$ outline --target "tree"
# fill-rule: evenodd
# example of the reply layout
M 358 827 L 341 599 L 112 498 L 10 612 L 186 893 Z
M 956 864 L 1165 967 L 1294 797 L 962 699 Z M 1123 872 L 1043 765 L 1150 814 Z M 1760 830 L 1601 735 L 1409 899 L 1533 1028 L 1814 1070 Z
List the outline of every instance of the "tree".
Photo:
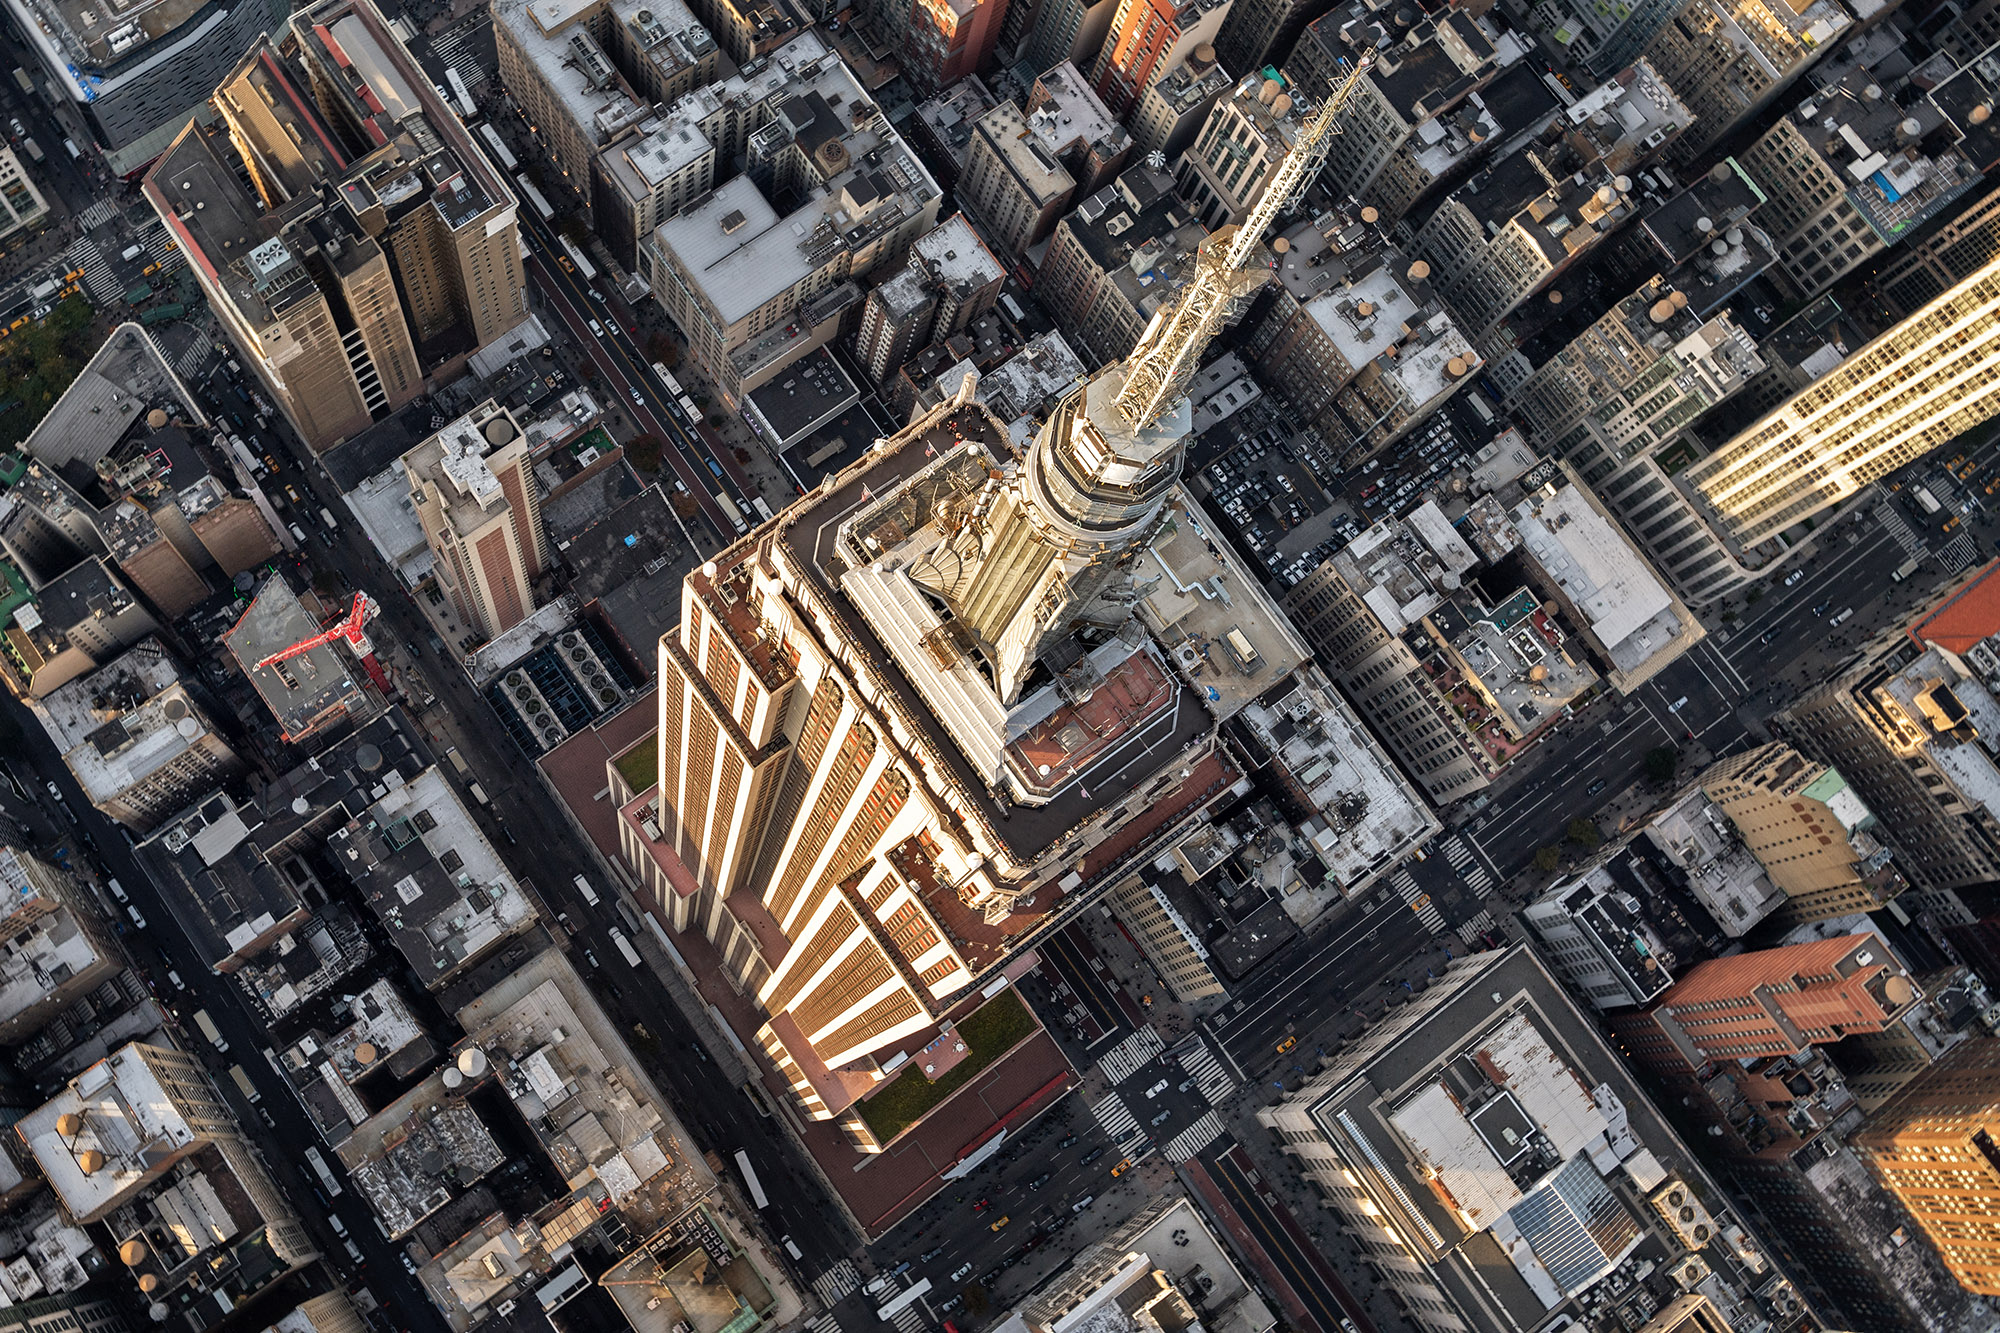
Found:
M 638 470 L 648 472 L 658 471 L 662 461 L 663 443 L 659 437 L 649 433 L 636 435 L 625 443 L 626 459 Z
M 1534 858 L 1534 864 L 1538 870 L 1545 872 L 1554 872 L 1561 863 L 1561 851 L 1555 846 L 1544 846 L 1536 851 Z
M 1586 849 L 1593 848 L 1601 842 L 1602 835 L 1595 821 L 1587 818 L 1579 818 L 1571 821 L 1568 827 L 1567 840 Z
M 1677 769 L 1680 753 L 1672 746 L 1662 746 L 1650 750 L 1645 757 L 1644 764 L 1646 775 L 1655 782 L 1664 784 L 1671 781 Z
M 655 333 L 648 338 L 647 349 L 649 357 L 670 369 L 678 367 L 680 356 L 679 346 L 665 333 Z

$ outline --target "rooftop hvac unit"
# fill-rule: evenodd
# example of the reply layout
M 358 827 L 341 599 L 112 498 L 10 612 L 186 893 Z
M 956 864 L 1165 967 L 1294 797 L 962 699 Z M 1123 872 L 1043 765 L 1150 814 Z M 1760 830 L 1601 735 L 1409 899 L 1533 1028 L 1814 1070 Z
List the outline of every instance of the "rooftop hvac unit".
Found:
M 1688 1250 L 1699 1250 L 1713 1241 L 1718 1233 L 1715 1221 L 1691 1188 L 1677 1176 L 1665 1183 L 1649 1197 L 1649 1202 Z

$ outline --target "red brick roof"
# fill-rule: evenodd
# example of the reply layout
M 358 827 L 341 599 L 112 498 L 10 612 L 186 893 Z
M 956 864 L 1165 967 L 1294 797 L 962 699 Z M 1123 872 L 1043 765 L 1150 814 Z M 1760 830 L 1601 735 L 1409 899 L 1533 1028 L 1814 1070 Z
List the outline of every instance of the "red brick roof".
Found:
M 1747 996 L 1759 985 L 1781 983 L 1799 975 L 1818 975 L 1834 970 L 1839 960 L 1876 937 L 1859 933 L 1704 961 L 1688 972 L 1661 998 L 1663 1004 L 1677 1009 L 1692 1004 Z
M 2000 560 L 1996 560 L 1929 614 L 1911 625 L 1907 633 L 1918 645 L 1933 644 L 1954 654 L 1963 654 L 1984 639 L 2000 633 L 2000 577 L 1994 577 L 2000 569 Z

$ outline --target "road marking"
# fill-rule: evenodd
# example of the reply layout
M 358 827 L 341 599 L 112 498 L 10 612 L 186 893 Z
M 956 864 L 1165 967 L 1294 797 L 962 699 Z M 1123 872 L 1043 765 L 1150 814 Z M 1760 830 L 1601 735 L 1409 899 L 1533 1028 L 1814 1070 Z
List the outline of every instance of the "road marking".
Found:
M 1398 867 L 1390 877 L 1390 882 L 1396 889 L 1406 905 L 1416 912 L 1418 917 L 1432 933 L 1440 933 L 1449 928 L 1427 895 L 1419 887 L 1407 867 Z
M 1098 1061 L 1098 1066 L 1109 1082 L 1115 1085 L 1125 1081 L 1151 1061 L 1166 1045 L 1156 1030 L 1146 1026 L 1133 1031 L 1115 1047 L 1105 1053 Z
M 1109 1138 L 1123 1150 L 1125 1144 L 1133 1137 L 1142 1133 L 1139 1123 L 1121 1097 L 1114 1093 L 1092 1107 L 1093 1114 Z
M 1302 966 L 1275 984 L 1271 990 L 1231 1016 L 1232 1025 L 1252 1023 L 1285 1002 L 1292 995 L 1330 968 L 1363 936 L 1377 930 L 1394 913 L 1405 909 L 1392 903 L 1374 910 L 1322 943 L 1312 954 L 1314 966 Z M 1242 1073 L 1241 1063 L 1228 1053 L 1227 1043 L 1218 1036 L 1218 1045 Z
M 862 1286 L 857 1269 L 851 1260 L 844 1259 L 836 1265 L 812 1280 L 812 1285 L 816 1294 L 825 1305 L 832 1306 Z
M 1704 638 L 1697 648 L 1704 648 L 1711 659 L 1718 667 L 1736 680 L 1739 694 L 1747 694 L 1751 692 L 1749 682 L 1735 667 L 1729 660 L 1727 656 L 1712 639 Z
M 1193 1044 L 1177 1051 L 1176 1058 L 1183 1069 L 1196 1080 L 1199 1089 L 1206 1100 L 1212 1105 L 1218 1104 L 1238 1086 L 1238 1080 L 1225 1069 L 1206 1039 L 1197 1034 Z
M 1441 844 L 1442 850 L 1448 861 L 1473 891 L 1482 897 L 1486 896 L 1495 885 L 1495 879 L 1487 870 L 1460 835 L 1454 833 Z
M 1216 1112 L 1210 1110 L 1161 1149 L 1162 1155 L 1170 1162 L 1177 1164 L 1190 1160 L 1224 1134 L 1224 1126 Z

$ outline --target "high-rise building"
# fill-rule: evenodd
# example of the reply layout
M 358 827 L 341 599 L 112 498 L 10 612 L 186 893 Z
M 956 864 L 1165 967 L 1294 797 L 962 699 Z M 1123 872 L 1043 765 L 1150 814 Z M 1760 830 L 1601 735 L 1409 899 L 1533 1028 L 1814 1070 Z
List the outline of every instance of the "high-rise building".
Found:
M 1731 820 L 1747 846 L 1788 898 L 1778 915 L 1792 923 L 1824 920 L 1879 909 L 1904 883 L 1891 864 L 1891 851 L 1874 836 L 1881 826 L 1858 793 L 1836 768 L 1809 760 L 1782 742 L 1774 742 L 1713 763 L 1698 779 L 1702 792 Z
M 1904 319 L 1948 289 L 1966 280 L 2000 254 L 2000 189 L 1994 189 L 1922 237 L 1899 247 L 1869 279 L 1868 287 L 1893 319 Z
M 266 0 L 240 5 L 221 0 L 190 4 L 155 1 L 109 12 L 72 4 L 9 0 L 7 8 L 21 32 L 35 34 L 26 64 L 41 85 L 87 123 L 114 175 L 130 178 L 165 151 L 190 118 L 211 119 L 203 104 L 261 35 L 284 28 L 291 6 Z
M 117 973 L 124 964 L 114 938 L 99 916 L 89 891 L 71 876 L 21 848 L 0 844 L 0 891 L 8 910 L 0 920 L 0 1044 L 19 1046 L 55 1016 Z
M 908 267 L 869 292 L 854 345 L 860 365 L 878 383 L 890 377 L 916 351 L 934 338 L 943 339 L 958 333 L 997 303 L 1006 274 L 962 214 L 955 214 L 913 244 Z
M 170 654 L 158 639 L 149 638 L 98 670 L 70 682 L 33 703 L 33 711 L 93 806 L 138 834 L 150 833 L 159 823 L 244 770 L 243 761 L 183 685 Z
M 935 93 L 984 68 L 994 55 L 1010 0 L 911 0 L 907 31 L 902 48 L 901 69 L 921 95 Z
M 1241 222 L 1262 195 L 1263 187 L 1296 138 L 1306 119 L 1303 109 L 1296 107 L 1283 78 L 1249 77 L 1237 85 L 1231 94 L 1215 102 L 1198 136 L 1174 169 L 1180 194 L 1209 230 Z
M 1232 0 L 1200 0 L 1178 7 L 1170 0 L 1121 0 L 1105 42 L 1090 71 L 1092 85 L 1114 116 L 1127 122 L 1145 152 L 1161 147 L 1133 118 L 1153 85 L 1198 54 L 1203 65 L 1215 63 L 1212 43 L 1229 12 Z
M 46 202 L 10 147 L 0 145 L 0 241 L 27 227 L 41 225 L 48 211 Z
M 1092 67 L 1105 42 L 1121 0 L 1044 0 L 1039 6 L 1035 27 L 1027 46 L 1027 58 L 1031 68 L 1047 69 L 1066 62 L 1081 70 Z
M 410 481 L 412 503 L 434 557 L 438 580 L 459 619 L 491 639 L 524 619 L 536 609 L 535 583 L 549 567 L 548 541 L 541 518 L 539 484 L 531 469 L 528 440 L 508 410 L 490 399 L 450 423 L 402 456 L 401 464 Z
M 1185 214 L 1170 178 L 1142 163 L 1133 166 L 1058 221 L 1037 277 L 1034 294 L 1088 361 L 1120 356 L 1132 349 L 1156 313 L 1173 300 L 1181 282 L 1161 280 L 1166 276 L 1184 279 L 1208 230 Z
M 300 655 L 263 665 L 271 656 L 321 634 L 321 623 L 309 614 L 282 574 L 268 576 L 235 624 L 221 636 L 236 664 L 277 721 L 282 739 L 293 744 L 307 744 L 349 722 L 365 717 L 374 706 L 344 655 L 346 648 L 325 642 Z
M 1872 1116 L 1852 1141 L 1878 1178 L 1894 1193 L 1936 1247 L 1950 1272 L 1970 1292 L 2000 1296 L 2000 1160 L 1994 1137 L 2000 1134 L 2000 1040 L 1977 1040 L 1959 1046 L 1904 1087 Z
M 181 1161 L 211 1144 L 240 1142 L 237 1122 L 196 1059 L 183 1051 L 134 1042 L 121 1047 L 77 1076 L 55 1097 L 16 1121 L 14 1131 L 53 1189 L 65 1214 L 78 1225 L 99 1221 Z
M 776 86 L 741 113 L 733 85 L 690 95 L 704 111 L 700 123 L 720 159 L 744 152 L 747 168 L 659 226 L 639 247 L 637 271 L 681 330 L 729 407 L 835 337 L 863 298 L 862 278 L 902 262 L 910 243 L 936 225 L 942 191 L 844 62 L 828 54 L 810 32 L 770 56 L 753 81 L 756 89 Z M 772 200 L 790 205 L 782 215 Z
M 1601 1012 L 1649 1004 L 1671 986 L 1673 957 L 1660 940 L 1632 891 L 1633 861 L 1622 853 L 1602 859 L 1578 875 L 1561 879 L 1521 911 L 1521 919 L 1532 930 L 1569 984 Z
M 971 128 L 964 175 L 957 192 L 962 203 L 981 223 L 1010 263 L 1048 236 L 1076 199 L 1093 195 L 1112 181 L 1132 156 L 1132 136 L 1115 120 L 1074 66 L 1060 63 L 1039 76 L 1030 96 L 1028 113 L 1003 100 L 980 117 Z
M 81 1299 L 76 1293 L 28 1300 L 0 1308 L 0 1333 L 131 1333 L 118 1305 L 114 1301 L 99 1299 Z
M 2000 413 L 2000 262 L 1998 258 L 1860 349 L 1787 402 L 1677 477 L 1705 509 L 1703 514 L 1733 550 L 1746 553 Z
M 1170 163 L 1176 160 L 1204 123 L 1211 109 L 1232 85 L 1232 77 L 1214 56 L 1212 45 L 1202 44 L 1144 89 L 1138 104 L 1126 118 L 1140 153 L 1159 153 Z
M 145 190 L 247 365 L 310 447 L 321 452 L 418 396 L 428 372 L 447 370 L 514 327 L 527 314 L 513 191 L 472 140 L 369 0 L 323 0 L 297 13 L 281 47 L 264 43 L 237 64 L 212 98 L 220 128 L 190 125 L 148 174 Z
M 1631 1059 L 1662 1077 L 1690 1073 L 1709 1063 L 1800 1053 L 1810 1046 L 1831 1044 L 1851 1035 L 1879 1032 L 1899 1018 L 1918 997 L 1904 966 L 1877 934 L 1865 933 L 1822 939 L 1705 961 L 1690 969 L 1646 1012 L 1614 1015 L 1611 1027 Z
M 0 676 L 20 699 L 40 698 L 159 631 L 159 624 L 102 558 L 90 558 L 68 568 L 52 581 L 35 589 L 31 615 L 16 612 L 0 635 Z
M 1892 78 L 1889 70 L 1907 65 L 1901 33 L 1883 26 L 1856 38 L 1813 76 L 1820 89 L 1741 152 L 1741 164 L 1757 179 L 1783 183 L 1757 215 L 1776 243 L 1778 262 L 1773 274 L 1794 301 L 1807 301 L 1890 246 L 1918 232 L 1978 185 L 1995 156 L 1976 123 L 1959 121 L 1994 98 L 1995 88 L 1974 68 L 1962 69 L 1939 84 L 1934 61 L 1926 62 L 1924 76 Z
M 1214 40 L 1217 59 L 1224 68 L 1247 75 L 1286 63 L 1303 29 L 1327 10 L 1333 0 L 1237 0 Z
M 1782 717 L 1785 732 L 1802 750 L 1836 766 L 1896 836 L 1898 869 L 1913 883 L 1919 900 L 1945 920 L 1972 920 L 1954 892 L 2000 877 L 2000 769 L 1980 739 L 2000 730 L 2000 704 L 1985 681 L 2000 667 L 2000 562 L 1975 572 L 1941 595 L 1911 623 L 1888 631 L 1866 646 L 1853 666 L 1793 704 Z

